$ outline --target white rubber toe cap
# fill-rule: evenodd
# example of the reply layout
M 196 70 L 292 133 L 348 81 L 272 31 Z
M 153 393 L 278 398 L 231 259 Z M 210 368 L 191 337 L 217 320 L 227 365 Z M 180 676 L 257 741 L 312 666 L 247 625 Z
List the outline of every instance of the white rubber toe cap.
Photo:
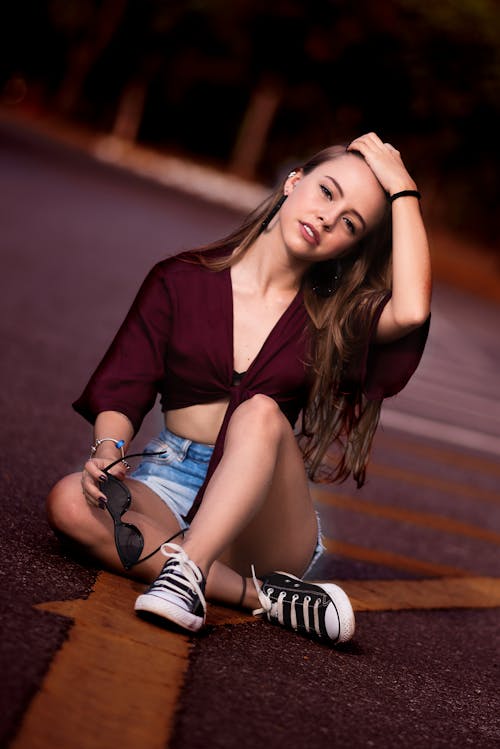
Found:
M 351 603 L 347 595 L 339 586 L 332 584 L 322 584 L 321 587 L 328 592 L 332 599 L 325 612 L 325 624 L 329 637 L 336 642 L 347 642 L 353 637 L 355 630 L 355 618 Z

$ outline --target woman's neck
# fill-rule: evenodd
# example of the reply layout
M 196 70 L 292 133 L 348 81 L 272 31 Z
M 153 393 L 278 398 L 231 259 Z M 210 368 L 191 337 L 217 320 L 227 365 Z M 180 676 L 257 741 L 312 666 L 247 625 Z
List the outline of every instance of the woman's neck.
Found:
M 301 283 L 302 277 L 309 264 L 298 261 L 292 261 L 283 244 L 276 236 L 271 236 L 277 234 L 276 230 L 271 233 L 259 236 L 255 241 L 234 265 L 240 278 L 247 286 L 254 285 L 256 290 L 264 296 L 270 290 L 282 293 L 296 293 Z

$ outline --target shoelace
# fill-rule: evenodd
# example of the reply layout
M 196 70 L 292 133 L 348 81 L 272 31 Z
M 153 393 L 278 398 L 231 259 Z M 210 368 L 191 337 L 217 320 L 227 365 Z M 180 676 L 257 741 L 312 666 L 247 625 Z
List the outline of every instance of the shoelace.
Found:
M 153 583 L 151 587 L 156 587 L 169 590 L 180 596 L 186 603 L 190 604 L 192 594 L 196 594 L 201 602 L 204 611 L 206 612 L 206 601 L 200 585 L 203 579 L 203 575 L 197 566 L 187 555 L 183 548 L 176 544 L 172 543 L 166 543 L 161 546 L 161 553 L 169 559 L 167 563 L 160 574 Z M 167 550 L 167 548 L 174 549 L 173 553 Z M 176 564 L 177 568 L 173 568 L 171 563 Z
M 273 602 L 270 597 L 274 592 L 274 588 L 269 588 L 266 594 L 259 585 L 255 573 L 254 567 L 252 564 L 252 577 L 262 608 L 253 610 L 253 615 L 267 614 L 269 618 L 277 619 L 281 625 L 285 625 L 283 605 L 287 595 L 287 591 L 281 591 L 276 602 Z M 321 598 L 317 598 L 312 607 L 313 618 L 313 622 L 310 621 L 311 599 L 310 595 L 305 595 L 302 604 L 302 612 L 305 630 L 309 633 L 311 630 L 311 625 L 317 635 L 321 637 L 322 633 L 320 628 L 319 615 L 319 608 L 322 601 Z M 296 601 L 301 597 L 297 594 L 293 594 L 290 606 L 290 623 L 293 629 L 297 629 L 297 620 Z

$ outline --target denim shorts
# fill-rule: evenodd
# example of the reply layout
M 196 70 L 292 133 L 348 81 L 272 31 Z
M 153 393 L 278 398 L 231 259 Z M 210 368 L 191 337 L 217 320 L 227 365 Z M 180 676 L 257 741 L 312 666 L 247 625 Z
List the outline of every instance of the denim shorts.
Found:
M 188 525 L 182 517 L 188 514 L 205 479 L 214 446 L 195 442 L 178 436 L 165 428 L 159 435 L 151 440 L 144 448 L 144 452 L 156 452 L 165 451 L 165 455 L 159 455 L 143 457 L 138 467 L 129 474 L 129 478 L 139 481 L 147 486 L 158 495 L 175 516 L 180 528 Z
M 157 494 L 172 512 L 181 528 L 187 528 L 189 524 L 185 520 L 205 479 L 214 446 L 195 442 L 178 436 L 165 428 L 157 437 L 152 439 L 144 448 L 144 452 L 156 452 L 165 451 L 164 455 L 143 457 L 139 466 L 130 473 L 128 477 L 144 484 Z M 322 540 L 319 516 L 317 514 L 318 528 L 318 540 L 312 558 L 304 575 L 308 573 L 324 551 Z

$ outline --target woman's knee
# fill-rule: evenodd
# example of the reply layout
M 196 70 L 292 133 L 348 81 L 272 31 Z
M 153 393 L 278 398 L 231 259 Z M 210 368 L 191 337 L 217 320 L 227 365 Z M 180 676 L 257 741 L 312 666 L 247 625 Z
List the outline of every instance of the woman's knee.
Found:
M 87 508 L 85 502 L 82 492 L 80 482 L 80 474 L 70 474 L 59 481 L 53 488 L 48 495 L 46 501 L 46 510 L 49 523 L 53 529 L 64 534 L 71 535 L 71 529 L 77 527 L 82 522 L 83 516 Z
M 239 406 L 236 410 L 231 420 L 234 426 L 242 425 L 246 428 L 251 427 L 264 430 L 268 437 L 275 431 L 276 435 L 281 435 L 284 429 L 290 429 L 290 425 L 284 416 L 275 400 L 263 394 L 256 394 Z

